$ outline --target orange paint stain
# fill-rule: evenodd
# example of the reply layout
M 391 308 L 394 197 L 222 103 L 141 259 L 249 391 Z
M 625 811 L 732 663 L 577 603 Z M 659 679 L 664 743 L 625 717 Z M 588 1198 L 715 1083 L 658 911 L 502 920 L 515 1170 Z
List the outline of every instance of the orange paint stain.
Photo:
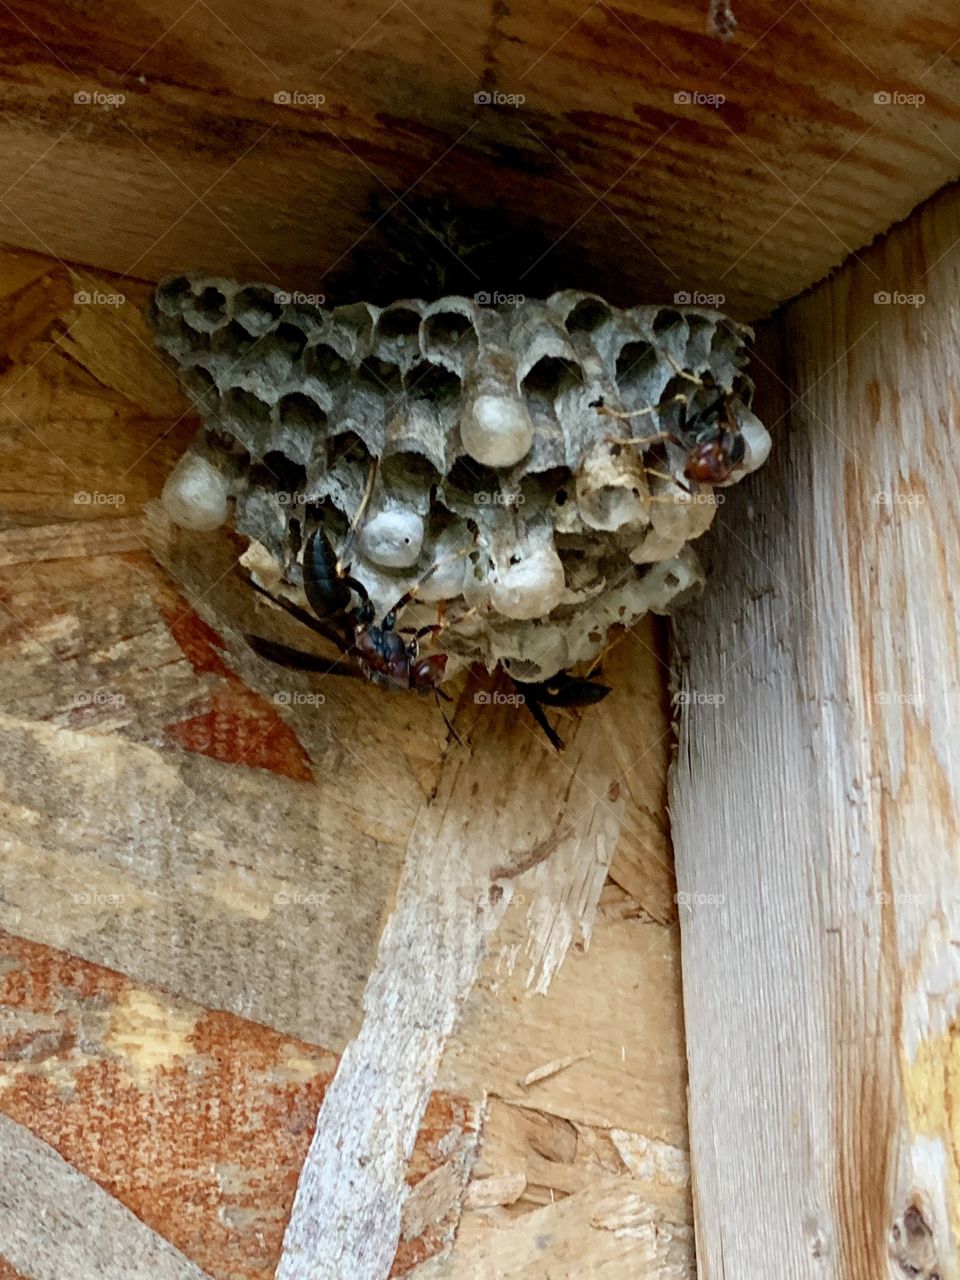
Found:
M 158 601 L 158 607 L 173 637 L 196 673 L 216 677 L 222 682 L 194 708 L 195 714 L 167 725 L 164 730 L 167 740 L 189 751 L 228 763 L 264 769 L 301 781 L 313 781 L 313 775 L 309 758 L 293 731 L 272 705 L 246 685 L 219 655 L 225 646 L 220 638 L 171 587 L 165 586 Z
M 24 1029 L 14 1029 L 0 1045 L 0 1111 L 29 1128 L 217 1280 L 259 1280 L 275 1271 L 297 1183 L 324 1093 L 336 1069 L 337 1057 L 321 1047 L 222 1011 L 209 1011 L 156 990 L 148 991 L 113 971 L 0 932 L 0 996 L 23 1014 Z M 450 1159 L 464 1159 L 476 1139 L 479 1109 L 466 1098 L 437 1094 L 430 1099 L 407 1174 L 411 1185 Z M 457 1226 L 452 1214 L 413 1240 L 401 1242 L 392 1274 L 397 1277 L 439 1250 Z M 176 1043 L 177 1053 L 157 1053 L 157 1043 Z M 152 1013 L 139 1024 L 134 1015 L 143 1007 Z M 125 1029 L 121 1038 L 109 1034 L 119 1024 Z M 36 1015 L 42 1015 L 43 1031 L 36 1032 Z

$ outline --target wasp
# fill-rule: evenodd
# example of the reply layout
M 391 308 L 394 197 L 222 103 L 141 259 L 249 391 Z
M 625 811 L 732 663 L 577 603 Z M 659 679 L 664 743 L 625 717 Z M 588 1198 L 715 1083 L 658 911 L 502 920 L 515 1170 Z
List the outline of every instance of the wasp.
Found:
M 514 682 L 514 686 L 521 695 L 533 718 L 556 751 L 563 751 L 564 743 L 545 715 L 543 707 L 572 708 L 594 705 L 603 700 L 611 691 L 610 687 L 588 678 L 575 677 L 568 671 L 561 671 L 549 679 L 539 682 Z
M 686 456 L 683 474 L 687 480 L 711 486 L 724 483 L 743 461 L 746 453 L 746 444 L 733 409 L 740 396 L 736 390 L 722 391 L 703 408 L 688 416 L 690 396 L 681 393 L 666 397 L 656 405 L 624 413 L 608 409 L 601 398 L 590 404 L 601 413 L 623 420 L 660 413 L 671 404 L 679 404 L 677 429 L 641 438 L 610 438 L 609 443 L 638 446 L 643 449 L 662 441 L 668 441 L 685 450 Z M 698 378 L 675 365 L 679 376 L 695 383 L 700 390 L 717 390 L 709 373 Z
M 319 527 L 308 537 L 303 556 L 303 589 L 313 614 L 282 598 L 274 597 L 254 582 L 254 587 L 296 616 L 301 622 L 334 643 L 346 658 L 356 654 L 357 666 L 328 660 L 252 634 L 246 637 L 252 648 L 268 660 L 295 669 L 361 677 L 385 689 L 435 693 L 445 677 L 446 654 L 419 655 L 419 642 L 426 635 L 439 629 L 436 625 L 419 628 L 408 641 L 395 629 L 398 616 L 416 595 L 417 586 L 405 593 L 378 624 L 373 607 L 363 583 L 342 570 L 328 535 Z
M 287 668 L 316 673 L 364 678 L 386 690 L 411 690 L 450 700 L 440 687 L 445 677 L 446 653 L 419 654 L 419 645 L 425 636 L 444 630 L 444 624 L 431 624 L 415 630 L 407 640 L 396 627 L 398 617 L 415 596 L 420 584 L 405 593 L 378 624 L 365 585 L 341 568 L 331 542 L 323 529 L 316 529 L 308 538 L 303 555 L 303 587 L 312 614 L 286 598 L 274 596 L 250 578 L 249 582 L 259 592 L 280 605 L 308 627 L 334 644 L 346 658 L 356 654 L 356 664 L 326 658 L 249 633 L 245 639 L 259 656 Z M 564 743 L 547 719 L 543 707 L 572 708 L 598 704 L 610 691 L 608 686 L 561 671 L 547 681 L 514 683 L 531 715 L 555 750 L 562 751 Z
M 414 586 L 403 594 L 379 623 L 367 589 L 342 563 L 374 484 L 372 471 L 367 491 L 348 532 L 340 559 L 323 527 L 314 528 L 305 542 L 302 564 L 304 593 L 309 610 L 282 596 L 275 596 L 248 576 L 249 585 L 333 644 L 347 661 L 333 660 L 249 633 L 245 639 L 258 655 L 276 664 L 301 671 L 363 678 L 387 690 L 408 690 L 450 701 L 440 686 L 446 677 L 446 653 L 420 654 L 420 645 L 425 637 L 440 634 L 450 623 L 441 622 L 414 629 L 398 629 L 397 620 L 441 562 L 435 563 Z M 545 716 L 544 707 L 570 708 L 595 704 L 611 691 L 604 685 L 562 671 L 547 681 L 514 684 L 534 719 L 556 751 L 562 750 L 564 744 Z M 458 742 L 460 738 L 441 707 L 444 722 Z

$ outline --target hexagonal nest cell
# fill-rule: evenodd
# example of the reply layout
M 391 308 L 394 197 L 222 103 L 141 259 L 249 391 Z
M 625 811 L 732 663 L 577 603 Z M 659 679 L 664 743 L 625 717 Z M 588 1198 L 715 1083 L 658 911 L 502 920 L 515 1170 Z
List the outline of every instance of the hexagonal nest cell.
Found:
M 707 529 L 716 511 L 715 485 L 732 484 L 766 460 L 771 438 L 750 407 L 753 386 L 745 371 L 750 330 L 714 311 L 691 307 L 614 309 L 599 297 L 570 290 L 509 306 L 483 307 L 464 297 L 399 301 L 381 309 L 366 302 L 325 310 L 272 288 L 193 273 L 165 281 L 155 293 L 157 344 L 171 359 L 206 423 L 168 480 L 163 499 L 174 520 L 193 528 L 214 528 L 229 519 L 253 541 L 245 561 L 262 584 L 303 605 L 301 557 L 306 536 L 319 523 L 383 616 L 406 591 L 419 587 L 404 624 L 433 623 L 443 601 L 444 629 L 430 642 L 449 654 L 447 673 L 476 660 L 492 670 L 499 662 L 518 680 L 541 680 L 600 653 L 611 624 L 631 624 L 647 611 L 665 612 L 703 579 L 691 542 Z M 720 451 L 726 466 L 705 483 L 690 462 L 697 448 Z

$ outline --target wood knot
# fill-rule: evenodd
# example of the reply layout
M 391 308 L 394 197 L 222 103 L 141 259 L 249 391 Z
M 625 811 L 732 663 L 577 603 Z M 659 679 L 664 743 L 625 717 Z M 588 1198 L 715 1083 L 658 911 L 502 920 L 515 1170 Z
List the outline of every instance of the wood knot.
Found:
M 891 1229 L 890 1256 L 905 1276 L 914 1277 L 918 1280 L 942 1280 L 933 1233 L 920 1206 L 915 1202 L 908 1206 L 901 1218 L 895 1221 Z

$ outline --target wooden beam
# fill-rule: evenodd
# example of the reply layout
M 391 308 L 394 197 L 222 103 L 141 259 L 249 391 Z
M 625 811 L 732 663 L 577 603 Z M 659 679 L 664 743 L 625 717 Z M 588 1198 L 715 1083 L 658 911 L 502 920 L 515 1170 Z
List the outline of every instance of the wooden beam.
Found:
M 447 753 L 436 795 L 420 811 L 412 831 L 394 908 L 381 939 L 377 961 L 364 996 L 364 1020 L 357 1038 L 348 1045 L 322 1105 L 287 1230 L 277 1280 L 334 1280 L 347 1274 L 356 1280 L 379 1280 L 388 1273 L 401 1230 L 405 1165 L 448 1038 L 478 973 L 488 939 L 497 928 L 518 884 L 544 903 L 546 914 L 556 913 L 558 904 L 536 874 L 546 859 L 556 859 L 562 872 L 573 855 L 595 883 L 583 885 L 584 872 L 572 867 L 588 928 L 622 825 L 623 800 L 609 793 L 621 772 L 611 760 L 600 717 L 586 717 L 570 732 L 566 751 L 559 757 L 518 723 L 522 708 L 474 704 L 472 685 L 465 692 L 460 722 L 473 730 L 468 744 Z M 557 966 L 572 938 L 572 926 L 552 963 Z M 559 935 L 564 932 L 562 912 L 554 925 Z
M 351 301 L 397 274 L 399 253 L 384 251 L 383 232 L 395 228 L 417 196 L 454 193 L 469 207 L 534 222 L 541 242 L 497 272 L 473 275 L 426 233 L 414 250 L 406 297 L 438 259 L 459 292 L 540 292 L 573 286 L 602 291 L 621 304 L 670 300 L 676 292 L 716 294 L 744 318 L 761 314 L 808 286 L 956 175 L 960 145 L 952 0 L 876 0 L 866 24 L 857 0 L 834 0 L 826 6 L 738 0 L 735 38 L 727 42 L 707 33 L 708 4 L 661 0 L 651 6 L 561 3 L 480 11 L 468 0 L 303 5 L 297 0 L 276 0 L 267 17 L 238 0 L 194 5 L 158 0 L 116 10 L 65 0 L 53 12 L 40 0 L 0 5 L 0 70 L 6 106 L 0 128 L 0 236 L 5 243 L 147 279 L 201 265 Z M 363 254 L 377 244 L 376 268 Z
M 94 1182 L 85 1177 L 27 1129 L 0 1114 L 0 1252 L 33 1280 L 129 1280 L 133 1269 L 156 1280 L 211 1280 L 206 1274 Z
M 960 1236 L 960 1159 L 955 1126 L 960 995 L 960 738 L 958 734 L 960 521 L 957 448 L 960 251 L 956 246 L 960 195 L 949 191 L 817 291 L 789 307 L 767 337 L 766 421 L 781 421 L 770 465 L 724 507 L 709 591 L 678 627 L 681 739 L 671 790 L 680 901 L 699 1270 L 704 1280 L 757 1274 L 873 1280 L 879 1275 L 955 1276 Z

